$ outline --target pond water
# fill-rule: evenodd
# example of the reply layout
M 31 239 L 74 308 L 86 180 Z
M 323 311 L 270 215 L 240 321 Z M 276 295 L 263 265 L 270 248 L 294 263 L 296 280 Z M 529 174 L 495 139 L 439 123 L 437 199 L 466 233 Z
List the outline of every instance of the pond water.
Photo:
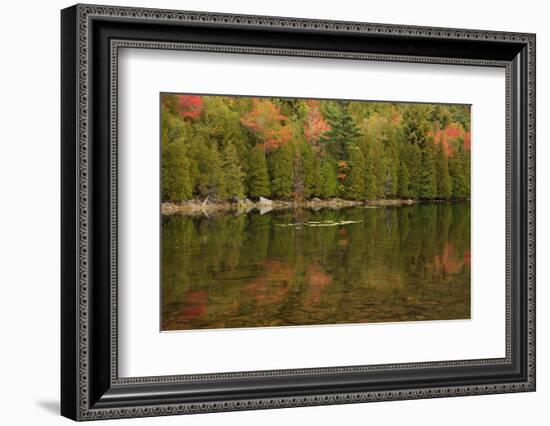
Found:
M 423 204 L 395 207 L 357 207 L 314 211 L 305 209 L 271 211 L 264 214 L 257 212 L 203 216 L 170 215 L 162 217 L 162 330 L 176 330 L 357 323 L 470 319 L 470 202 L 447 204 Z

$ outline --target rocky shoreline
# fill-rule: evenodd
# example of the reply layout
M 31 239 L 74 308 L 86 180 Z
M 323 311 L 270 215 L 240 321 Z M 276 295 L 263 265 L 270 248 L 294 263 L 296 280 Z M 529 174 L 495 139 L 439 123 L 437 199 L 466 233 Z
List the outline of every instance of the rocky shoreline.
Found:
M 387 199 L 358 201 L 335 198 L 324 200 L 314 198 L 310 200 L 298 201 L 270 200 L 271 199 L 261 198 L 257 201 L 252 201 L 248 199 L 222 202 L 207 199 L 203 201 L 197 200 L 188 200 L 177 203 L 171 202 L 163 202 L 161 205 L 161 215 L 182 214 L 197 215 L 226 212 L 232 212 L 241 213 L 256 210 L 263 214 L 273 210 L 304 208 L 315 210 L 326 208 L 338 209 L 348 207 L 360 206 L 375 207 L 392 206 L 411 205 L 419 202 L 418 200 L 406 199 Z

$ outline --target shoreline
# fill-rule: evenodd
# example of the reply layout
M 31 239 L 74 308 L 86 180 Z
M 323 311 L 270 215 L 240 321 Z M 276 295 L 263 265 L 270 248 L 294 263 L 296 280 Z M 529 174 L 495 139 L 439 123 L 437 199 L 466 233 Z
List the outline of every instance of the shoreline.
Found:
M 302 201 L 290 201 L 262 199 L 259 201 L 253 201 L 246 199 L 235 202 L 219 202 L 206 200 L 202 201 L 198 200 L 188 200 L 177 203 L 173 202 L 161 202 L 161 215 L 167 215 L 178 214 L 199 215 L 213 213 L 230 212 L 247 213 L 253 210 L 257 210 L 262 214 L 273 210 L 294 209 L 304 208 L 309 209 L 318 210 L 326 208 L 335 209 L 360 206 L 371 207 L 400 206 L 412 205 L 422 203 L 441 203 L 456 202 L 460 200 L 425 200 L 403 199 L 383 199 L 359 201 L 336 198 L 326 200 L 314 199 Z

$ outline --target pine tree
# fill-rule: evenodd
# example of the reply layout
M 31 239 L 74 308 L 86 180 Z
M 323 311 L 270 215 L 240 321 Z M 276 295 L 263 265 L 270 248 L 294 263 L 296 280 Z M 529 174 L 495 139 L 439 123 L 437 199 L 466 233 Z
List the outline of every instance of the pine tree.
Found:
M 221 191 L 220 197 L 227 199 L 235 198 L 242 199 L 244 196 L 244 184 L 243 186 L 244 175 L 236 149 L 234 145 L 230 143 L 227 143 L 223 151 L 223 188 Z
M 360 134 L 359 130 L 348 110 L 348 102 L 340 101 L 342 102 L 330 102 L 326 104 L 325 113 L 326 119 L 331 129 L 321 136 L 321 140 L 335 159 L 345 159 L 346 151 L 347 146 L 355 142 Z
M 291 145 L 287 143 L 275 150 L 270 155 L 269 160 L 271 183 L 271 188 L 273 196 L 278 199 L 288 199 L 292 196 L 293 176 L 293 151 Z
M 440 142 L 437 147 L 436 151 L 437 159 L 437 198 L 446 199 L 450 199 L 452 195 L 452 183 L 451 178 L 449 174 L 448 159 L 442 142 Z
M 350 199 L 357 200 L 365 199 L 365 159 L 361 150 L 357 146 L 353 146 L 348 149 L 350 169 L 349 173 L 345 181 L 345 196 Z
M 267 197 L 271 196 L 271 192 L 269 178 L 265 153 L 261 146 L 257 145 L 250 150 L 248 169 L 249 170 L 248 177 L 248 195 L 253 198 L 263 197 Z

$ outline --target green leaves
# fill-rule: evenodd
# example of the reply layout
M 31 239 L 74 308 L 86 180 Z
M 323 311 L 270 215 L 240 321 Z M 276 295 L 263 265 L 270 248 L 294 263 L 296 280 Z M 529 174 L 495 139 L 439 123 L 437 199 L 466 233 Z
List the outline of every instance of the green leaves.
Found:
M 265 154 L 263 148 L 259 145 L 257 145 L 250 150 L 248 180 L 248 195 L 253 198 L 266 197 L 271 197 L 271 190 Z
M 161 99 L 162 195 L 164 201 L 176 202 L 196 198 L 210 197 L 221 201 L 261 196 L 284 200 L 306 200 L 316 197 L 324 198 L 341 197 L 356 200 L 404 198 L 425 199 L 468 199 L 470 195 L 470 106 L 424 104 L 244 97 L 229 96 L 164 95 Z

